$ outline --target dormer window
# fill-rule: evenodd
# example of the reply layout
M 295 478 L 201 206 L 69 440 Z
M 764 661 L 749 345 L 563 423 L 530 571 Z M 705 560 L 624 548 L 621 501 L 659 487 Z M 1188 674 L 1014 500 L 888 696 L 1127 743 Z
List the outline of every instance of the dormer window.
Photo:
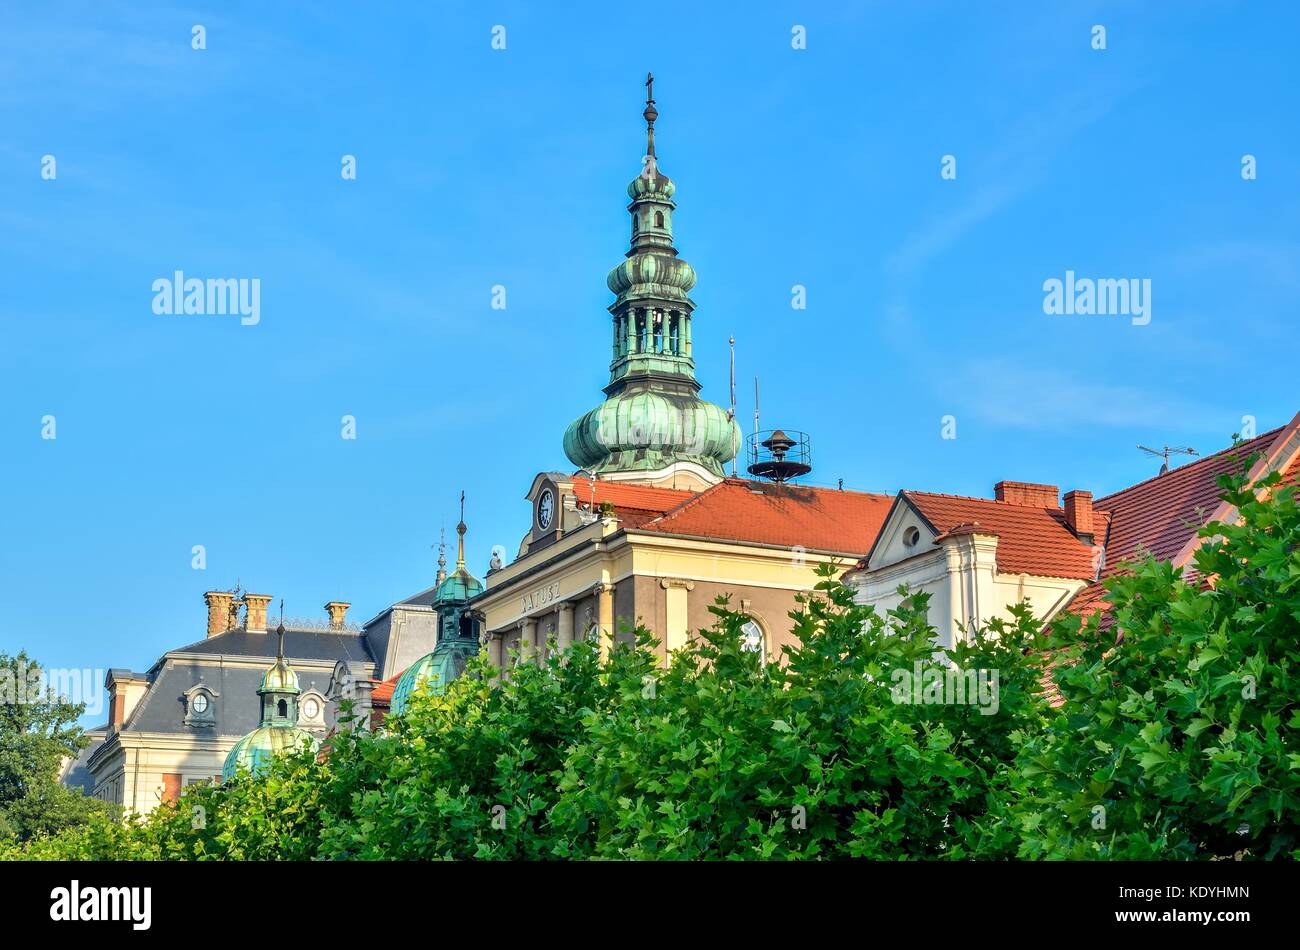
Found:
M 903 543 L 908 547 L 915 547 L 920 538 L 920 530 L 915 526 L 910 526 L 904 531 L 903 538 Z
M 218 695 L 216 691 L 201 683 L 190 688 L 180 697 L 185 709 L 184 725 L 200 728 L 209 728 L 215 726 L 215 701 Z

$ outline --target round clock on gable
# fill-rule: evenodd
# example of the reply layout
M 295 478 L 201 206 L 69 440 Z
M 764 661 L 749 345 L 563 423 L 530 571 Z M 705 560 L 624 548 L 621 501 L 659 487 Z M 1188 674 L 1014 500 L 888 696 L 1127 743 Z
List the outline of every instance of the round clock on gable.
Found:
M 555 505 L 555 498 L 553 490 L 548 487 L 539 495 L 537 503 L 537 524 L 543 530 L 549 530 L 553 521 Z

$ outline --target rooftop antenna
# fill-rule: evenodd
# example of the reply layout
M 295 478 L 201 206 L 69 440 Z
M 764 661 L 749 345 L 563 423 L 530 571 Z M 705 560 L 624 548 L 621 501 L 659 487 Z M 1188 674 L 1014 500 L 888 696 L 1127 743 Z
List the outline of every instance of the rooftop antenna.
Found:
M 1154 457 L 1162 458 L 1163 462 L 1159 474 L 1163 476 L 1169 472 L 1169 454 L 1185 454 L 1191 456 L 1198 456 L 1199 454 L 1196 450 L 1190 447 L 1176 447 L 1164 446 L 1162 450 L 1158 450 L 1138 444 L 1140 450 Z
M 730 353 L 730 408 L 728 412 L 728 422 L 733 423 L 731 427 L 732 441 L 732 478 L 737 477 L 737 460 L 738 450 L 736 428 L 734 424 L 736 417 L 735 350 L 735 339 L 732 335 L 729 339 Z

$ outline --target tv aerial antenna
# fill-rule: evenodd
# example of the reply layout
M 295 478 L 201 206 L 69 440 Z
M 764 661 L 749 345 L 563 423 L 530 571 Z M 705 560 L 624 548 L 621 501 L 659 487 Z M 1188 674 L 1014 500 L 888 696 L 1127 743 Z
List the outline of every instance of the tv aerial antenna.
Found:
M 1159 475 L 1165 475 L 1169 470 L 1169 458 L 1171 454 L 1184 454 L 1190 456 L 1198 456 L 1199 454 L 1196 450 L 1190 447 L 1171 447 L 1167 445 L 1161 450 L 1154 449 L 1143 445 L 1137 445 L 1138 449 L 1154 457 L 1163 459 Z

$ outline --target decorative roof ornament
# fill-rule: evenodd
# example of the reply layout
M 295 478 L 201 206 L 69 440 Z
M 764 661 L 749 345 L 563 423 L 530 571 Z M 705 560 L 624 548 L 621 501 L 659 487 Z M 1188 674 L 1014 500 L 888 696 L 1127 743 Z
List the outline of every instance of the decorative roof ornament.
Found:
M 469 661 L 479 652 L 480 616 L 469 605 L 470 600 L 484 590 L 483 584 L 468 571 L 465 559 L 464 540 L 467 529 L 464 518 L 465 494 L 462 490 L 460 520 L 456 527 L 458 538 L 456 569 L 438 585 L 432 605 L 438 616 L 438 638 L 434 650 L 419 659 L 404 672 L 395 684 L 390 703 L 390 715 L 403 715 L 414 693 L 423 688 L 436 695 L 444 692 L 453 680 L 460 676 Z M 494 563 L 499 568 L 499 560 L 494 556 Z
M 456 565 L 458 571 L 463 571 L 465 568 L 464 543 L 464 537 L 467 529 L 464 520 L 464 512 L 465 494 L 462 489 L 460 496 L 460 520 L 457 525 L 456 529 L 458 536 L 458 553 Z
M 440 539 L 437 547 L 439 552 L 437 561 L 438 567 L 435 585 L 440 584 L 445 580 L 447 575 L 446 566 L 446 557 L 445 526 L 440 529 Z
M 569 425 L 564 438 L 564 452 L 577 467 L 598 476 L 655 482 L 688 471 L 703 484 L 713 484 L 725 477 L 724 464 L 735 457 L 741 436 L 735 422 L 723 408 L 700 399 L 692 348 L 693 302 L 688 295 L 697 280 L 694 269 L 679 256 L 673 240 L 674 184 L 656 165 L 654 126 L 658 116 L 653 90 L 653 74 L 647 74 L 644 116 L 647 126 L 647 152 L 641 173 L 628 186 L 631 244 L 624 261 L 609 272 L 606 283 L 616 298 L 609 309 L 613 317 L 613 354 L 605 402 Z
M 276 631 L 278 640 L 276 660 L 263 676 L 257 692 L 261 699 L 262 711 L 260 726 L 240 739 L 227 755 L 223 767 L 223 782 L 235 777 L 242 768 L 259 775 L 268 768 L 273 757 L 284 752 L 299 751 L 305 744 L 314 749 L 318 744 L 314 736 L 298 726 L 298 697 L 301 692 L 298 677 L 285 655 L 284 601 L 280 601 L 281 619 Z
M 462 490 L 460 500 L 460 520 L 456 527 L 458 538 L 458 549 L 455 570 L 439 582 L 434 597 L 434 605 L 445 602 L 466 602 L 484 590 L 482 583 L 467 570 L 464 544 L 467 528 L 464 519 L 465 494 Z
M 654 135 L 654 124 L 658 116 L 653 95 L 653 84 L 654 78 L 652 73 L 648 72 L 646 82 L 647 92 L 646 107 L 643 114 L 647 124 L 647 154 L 651 160 L 651 165 L 656 157 Z

